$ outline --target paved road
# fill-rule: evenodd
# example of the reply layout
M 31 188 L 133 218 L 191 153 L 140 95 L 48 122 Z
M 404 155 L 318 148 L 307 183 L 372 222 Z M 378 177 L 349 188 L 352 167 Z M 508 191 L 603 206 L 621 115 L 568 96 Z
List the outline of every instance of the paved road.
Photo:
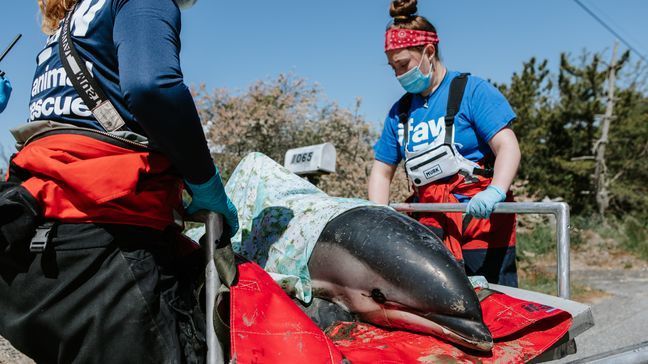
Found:
M 14 349 L 7 341 L 0 337 L 0 364 L 33 364 L 33 361 L 23 355 Z
M 606 292 L 611 295 L 592 305 L 595 326 L 579 336 L 576 340 L 578 350 L 577 354 L 551 363 L 567 363 L 574 360 L 646 341 L 648 337 L 648 270 L 586 270 L 572 273 L 574 279 L 586 282 L 591 286 Z

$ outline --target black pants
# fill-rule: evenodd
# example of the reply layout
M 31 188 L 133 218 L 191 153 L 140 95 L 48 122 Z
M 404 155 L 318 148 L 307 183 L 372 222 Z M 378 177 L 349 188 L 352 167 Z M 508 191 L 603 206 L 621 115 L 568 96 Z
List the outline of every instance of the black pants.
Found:
M 168 251 L 169 242 L 163 234 L 149 229 L 124 226 L 99 226 L 91 224 L 64 224 L 57 227 L 49 247 L 44 253 L 33 255 L 19 266 L 0 266 L 0 334 L 10 341 L 16 348 L 40 363 L 170 363 L 203 362 L 205 357 L 204 318 L 196 297 L 197 286 L 203 271 L 202 258 L 197 254 L 181 261 Z
M 501 285 L 513 287 L 518 287 L 518 280 L 516 264 L 516 247 L 509 247 L 507 248 L 494 248 L 486 249 L 464 250 L 463 254 L 466 273 L 470 276 L 475 275 L 480 275 L 485 277 L 488 282 L 495 283 Z

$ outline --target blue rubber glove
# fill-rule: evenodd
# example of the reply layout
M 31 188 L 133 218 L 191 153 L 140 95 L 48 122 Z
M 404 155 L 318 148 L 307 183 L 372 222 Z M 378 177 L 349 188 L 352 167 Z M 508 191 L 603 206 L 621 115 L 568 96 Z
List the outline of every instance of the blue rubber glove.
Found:
M 192 193 L 192 201 L 186 208 L 187 214 L 192 214 L 200 210 L 206 210 L 219 213 L 223 215 L 226 223 L 230 229 L 230 237 L 234 236 L 238 230 L 239 226 L 238 219 L 238 213 L 236 208 L 226 194 L 224 188 L 218 169 L 216 169 L 216 174 L 203 184 L 193 184 L 185 181 L 185 185 L 189 188 Z
M 478 193 L 469 201 L 466 212 L 476 218 L 483 219 L 489 218 L 494 208 L 496 203 L 504 201 L 506 198 L 506 194 L 498 187 L 490 184 L 485 190 Z
M 4 111 L 9 101 L 10 96 L 12 91 L 12 87 L 8 79 L 4 78 L 5 77 L 0 77 L 0 113 Z

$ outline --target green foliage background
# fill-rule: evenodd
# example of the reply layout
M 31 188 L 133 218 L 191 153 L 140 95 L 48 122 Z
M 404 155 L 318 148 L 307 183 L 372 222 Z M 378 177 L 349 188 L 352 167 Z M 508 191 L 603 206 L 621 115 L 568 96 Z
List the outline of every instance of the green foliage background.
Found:
M 606 107 L 608 66 L 603 60 L 602 54 L 584 54 L 575 60 L 565 54 L 561 55 L 560 67 L 557 76 L 549 73 L 547 61 L 538 62 L 535 58 L 524 63 L 521 71 L 513 74 L 510 85 L 498 85 L 518 114 L 518 119 L 513 125 L 520 142 L 523 160 L 517 178 L 525 182 L 524 193 L 539 199 L 545 197 L 562 199 L 570 204 L 574 215 L 587 215 L 596 211 L 594 171 L 595 163 L 593 159 L 595 144 L 600 137 L 601 117 Z M 616 72 L 618 77 L 614 114 L 610 129 L 610 138 L 606 150 L 606 162 L 610 179 L 609 187 L 612 196 L 609 213 L 618 217 L 630 214 L 645 220 L 648 209 L 648 162 L 648 99 L 646 95 L 646 71 L 642 65 L 630 65 L 628 52 L 621 56 Z

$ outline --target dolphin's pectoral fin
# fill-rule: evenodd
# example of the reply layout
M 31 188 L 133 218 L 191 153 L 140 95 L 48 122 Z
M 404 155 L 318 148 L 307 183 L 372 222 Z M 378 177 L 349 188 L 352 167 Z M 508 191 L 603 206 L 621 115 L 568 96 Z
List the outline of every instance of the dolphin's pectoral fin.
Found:
M 309 305 L 305 305 L 300 301 L 295 299 L 293 300 L 302 310 L 320 329 L 325 330 L 334 323 L 338 321 L 356 321 L 357 319 L 354 314 L 344 310 L 342 307 L 330 301 L 315 297 Z

